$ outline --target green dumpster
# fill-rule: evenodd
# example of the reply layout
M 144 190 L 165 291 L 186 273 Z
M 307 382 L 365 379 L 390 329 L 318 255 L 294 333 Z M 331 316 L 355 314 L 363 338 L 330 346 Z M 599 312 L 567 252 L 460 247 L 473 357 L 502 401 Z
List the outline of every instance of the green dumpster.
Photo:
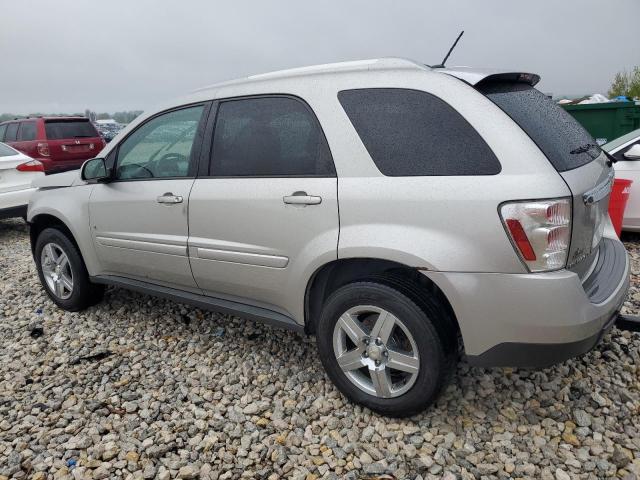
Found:
M 577 105 L 561 105 L 601 144 L 608 142 L 633 130 L 640 128 L 640 106 L 634 102 L 610 102 L 608 103 L 600 103 Z

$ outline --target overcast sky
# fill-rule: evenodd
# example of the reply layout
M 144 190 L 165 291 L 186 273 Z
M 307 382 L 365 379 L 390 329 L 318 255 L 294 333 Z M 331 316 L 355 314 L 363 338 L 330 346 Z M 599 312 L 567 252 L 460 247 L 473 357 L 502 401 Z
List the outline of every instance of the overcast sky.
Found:
M 88 108 L 99 111 L 145 109 L 159 102 L 214 82 L 279 69 L 321 63 L 386 56 L 406 57 L 427 63 L 439 63 L 460 29 L 466 32 L 448 64 L 482 67 L 507 67 L 541 74 L 540 89 L 555 94 L 606 93 L 615 72 L 640 65 L 640 0 L 636 0 L 462 1 L 366 0 L 308 1 L 230 0 L 217 2 L 210 0 L 19 0 L 2 2 L 0 18 L 0 112 L 75 112 Z

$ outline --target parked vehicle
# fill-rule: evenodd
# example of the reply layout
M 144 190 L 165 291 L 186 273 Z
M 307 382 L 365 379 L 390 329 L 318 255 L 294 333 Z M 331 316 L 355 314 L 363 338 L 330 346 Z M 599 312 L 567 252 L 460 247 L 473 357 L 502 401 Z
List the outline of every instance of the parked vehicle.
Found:
M 14 148 L 40 161 L 43 165 L 46 173 L 55 173 L 79 168 L 84 161 L 95 156 L 106 144 L 89 120 L 83 117 L 39 117 L 21 119 L 0 123 L 0 139 Z
M 629 231 L 640 231 L 640 129 L 637 129 L 606 144 L 602 148 L 613 156 L 617 161 L 615 165 L 616 176 L 625 179 L 632 180 L 629 196 L 624 214 L 622 229 Z
M 0 143 L 0 219 L 16 217 L 26 217 L 29 198 L 35 189 L 32 185 L 32 181 L 44 175 L 43 170 L 43 165 L 39 161 L 35 160 L 3 143 Z
M 625 249 L 612 230 L 607 208 L 613 173 L 604 153 L 571 117 L 534 88 L 538 75 L 456 68 L 432 68 L 406 60 L 380 59 L 319 66 L 262 75 L 206 88 L 137 119 L 95 159 L 85 162 L 80 175 L 74 172 L 45 178 L 28 209 L 33 252 L 40 279 L 49 297 L 62 308 L 77 312 L 99 301 L 105 285 L 116 285 L 317 335 L 319 356 L 330 378 L 347 397 L 385 415 L 413 415 L 433 402 L 456 362 L 462 346 L 470 364 L 484 366 L 546 366 L 591 350 L 615 321 L 629 285 L 629 265 Z

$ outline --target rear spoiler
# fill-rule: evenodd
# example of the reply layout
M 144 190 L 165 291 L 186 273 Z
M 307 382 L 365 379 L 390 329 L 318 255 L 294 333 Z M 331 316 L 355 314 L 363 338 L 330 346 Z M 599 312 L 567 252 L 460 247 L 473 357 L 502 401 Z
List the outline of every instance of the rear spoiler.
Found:
M 447 74 L 457 78 L 472 86 L 477 87 L 488 83 L 499 82 L 508 82 L 523 83 L 534 86 L 540 81 L 540 75 L 531 73 L 484 69 L 476 69 L 468 67 L 449 67 L 445 68 L 435 68 L 431 71 Z

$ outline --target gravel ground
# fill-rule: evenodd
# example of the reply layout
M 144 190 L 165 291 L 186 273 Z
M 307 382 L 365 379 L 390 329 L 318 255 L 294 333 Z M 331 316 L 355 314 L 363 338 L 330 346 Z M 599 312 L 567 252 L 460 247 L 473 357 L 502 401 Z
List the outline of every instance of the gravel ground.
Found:
M 66 313 L 54 307 L 41 290 L 30 254 L 26 226 L 20 221 L 0 221 L 0 478 L 208 478 L 217 479 L 246 478 L 398 478 L 537 478 L 562 480 L 572 478 L 640 478 L 639 335 L 613 330 L 596 350 L 583 357 L 543 371 L 471 368 L 463 363 L 436 406 L 413 420 L 386 419 L 345 401 L 323 373 L 313 339 L 229 317 L 117 289 L 109 290 L 103 303 L 81 314 Z M 626 312 L 639 313 L 640 236 L 628 236 L 625 241 L 633 260 L 634 281 Z

